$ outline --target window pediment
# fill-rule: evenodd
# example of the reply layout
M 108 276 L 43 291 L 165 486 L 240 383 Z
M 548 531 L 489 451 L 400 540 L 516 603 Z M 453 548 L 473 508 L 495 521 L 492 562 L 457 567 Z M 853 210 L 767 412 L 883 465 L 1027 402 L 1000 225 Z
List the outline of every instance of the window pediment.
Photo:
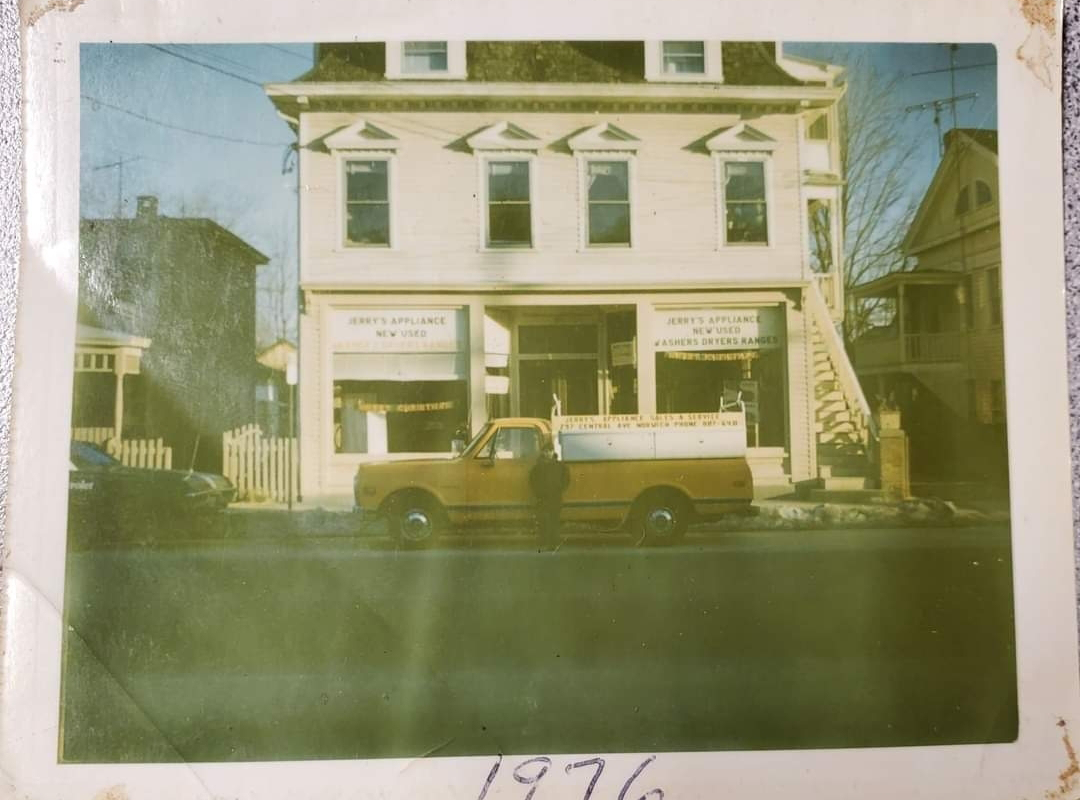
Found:
M 326 147 L 333 151 L 342 150 L 394 150 L 400 142 L 393 135 L 365 120 L 358 121 L 328 136 L 323 140 Z
M 466 139 L 469 148 L 475 151 L 537 151 L 541 145 L 540 139 L 522 128 L 509 122 L 505 121 L 488 127 L 481 130 Z
M 636 151 L 640 145 L 640 140 L 636 137 L 622 129 L 610 123 L 603 123 L 591 127 L 572 136 L 567 140 L 567 144 L 573 152 L 591 151 Z
M 746 152 L 768 154 L 775 150 L 779 143 L 768 135 L 745 123 L 741 123 L 722 130 L 706 140 L 706 146 L 709 151 L 714 153 L 733 152 Z

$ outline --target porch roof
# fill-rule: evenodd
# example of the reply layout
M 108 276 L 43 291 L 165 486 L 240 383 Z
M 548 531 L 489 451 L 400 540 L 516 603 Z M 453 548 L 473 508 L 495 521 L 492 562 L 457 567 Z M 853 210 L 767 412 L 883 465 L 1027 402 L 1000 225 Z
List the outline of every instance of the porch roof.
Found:
M 963 279 L 963 273 L 943 270 L 931 270 L 927 269 L 902 272 L 893 272 L 876 279 L 854 286 L 850 291 L 855 298 L 876 297 L 893 294 L 902 285 L 956 285 Z
M 104 329 L 78 323 L 76 338 L 76 347 L 111 347 L 115 348 L 122 347 L 136 348 L 145 351 L 152 344 L 150 339 L 121 332 Z

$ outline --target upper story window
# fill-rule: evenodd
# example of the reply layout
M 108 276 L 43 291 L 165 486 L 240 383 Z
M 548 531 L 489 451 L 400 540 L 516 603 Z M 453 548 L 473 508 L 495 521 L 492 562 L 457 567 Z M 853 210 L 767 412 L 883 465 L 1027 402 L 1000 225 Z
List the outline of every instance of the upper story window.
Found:
M 587 165 L 587 242 L 589 246 L 604 245 L 618 245 L 629 246 L 631 242 L 631 231 L 629 162 L 625 160 L 588 160 Z
M 418 74 L 445 73 L 448 69 L 448 47 L 446 41 L 416 41 L 402 43 L 402 49 L 401 72 L 408 74 Z
M 717 41 L 657 41 L 645 42 L 645 79 L 651 81 L 696 81 L 721 82 L 723 78 L 721 51 L 721 43 Z
M 665 75 L 680 74 L 688 74 L 705 75 L 705 41 L 663 41 L 661 45 L 662 51 L 662 71 Z
M 719 131 L 705 142 L 707 149 L 713 153 L 716 165 L 717 204 L 719 213 L 720 245 L 769 245 L 769 180 L 771 155 L 778 145 L 776 139 L 744 122 Z
M 728 161 L 723 163 L 723 188 L 724 244 L 768 244 L 768 234 L 765 162 L 756 161 Z
M 988 182 L 981 180 L 976 180 L 971 184 L 963 186 L 958 192 L 954 208 L 954 216 L 960 216 L 972 210 L 972 199 L 974 195 L 974 206 L 977 210 L 993 203 L 993 192 Z
M 389 182 L 390 158 L 373 159 L 349 159 L 344 162 L 345 176 L 345 242 L 347 246 L 390 246 L 390 203 Z
M 386 77 L 390 79 L 466 79 L 465 42 L 441 41 L 386 42 Z
M 807 201 L 807 212 L 809 243 L 809 264 L 812 272 L 821 274 L 833 271 L 833 235 L 832 204 L 831 200 L 823 198 L 812 198 Z
M 971 207 L 971 200 L 969 187 L 966 186 L 961 188 L 957 196 L 953 214 L 957 216 L 967 213 Z
M 829 125 L 828 114 L 823 112 L 814 119 L 807 125 L 806 132 L 806 138 L 810 140 L 820 141 L 829 139 Z
M 493 248 L 528 248 L 532 246 L 531 165 L 529 160 L 492 160 L 487 162 L 487 228 L 486 245 Z
M 579 223 L 582 247 L 632 246 L 632 187 L 635 152 L 641 144 L 638 137 L 606 121 L 583 130 L 568 139 L 568 145 L 578 158 L 579 180 L 579 194 L 583 202 Z

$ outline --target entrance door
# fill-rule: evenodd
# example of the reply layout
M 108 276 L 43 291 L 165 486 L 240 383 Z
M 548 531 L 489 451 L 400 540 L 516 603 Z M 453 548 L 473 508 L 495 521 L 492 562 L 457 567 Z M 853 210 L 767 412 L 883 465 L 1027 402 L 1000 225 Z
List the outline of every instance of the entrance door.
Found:
M 599 351 L 600 325 L 592 319 L 583 321 L 580 317 L 576 320 L 557 322 L 522 322 L 517 330 L 518 406 L 520 415 L 547 419 L 551 417 L 554 397 L 558 397 L 563 415 L 594 414 L 599 413 Z
M 552 413 L 553 397 L 559 398 L 563 415 L 598 414 L 597 360 L 592 358 L 542 361 L 522 361 L 519 366 L 520 382 L 520 407 L 522 416 L 550 419 Z

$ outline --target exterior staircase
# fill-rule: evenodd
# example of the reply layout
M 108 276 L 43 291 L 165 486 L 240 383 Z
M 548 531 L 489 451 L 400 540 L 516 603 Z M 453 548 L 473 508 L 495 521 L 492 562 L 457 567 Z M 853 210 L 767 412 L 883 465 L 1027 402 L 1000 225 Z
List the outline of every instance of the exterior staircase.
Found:
M 869 407 L 839 335 L 817 287 L 812 285 L 807 290 L 808 307 L 811 313 L 816 442 L 818 473 L 817 488 L 832 492 L 860 492 L 866 490 L 873 477 L 871 450 L 876 432 Z

